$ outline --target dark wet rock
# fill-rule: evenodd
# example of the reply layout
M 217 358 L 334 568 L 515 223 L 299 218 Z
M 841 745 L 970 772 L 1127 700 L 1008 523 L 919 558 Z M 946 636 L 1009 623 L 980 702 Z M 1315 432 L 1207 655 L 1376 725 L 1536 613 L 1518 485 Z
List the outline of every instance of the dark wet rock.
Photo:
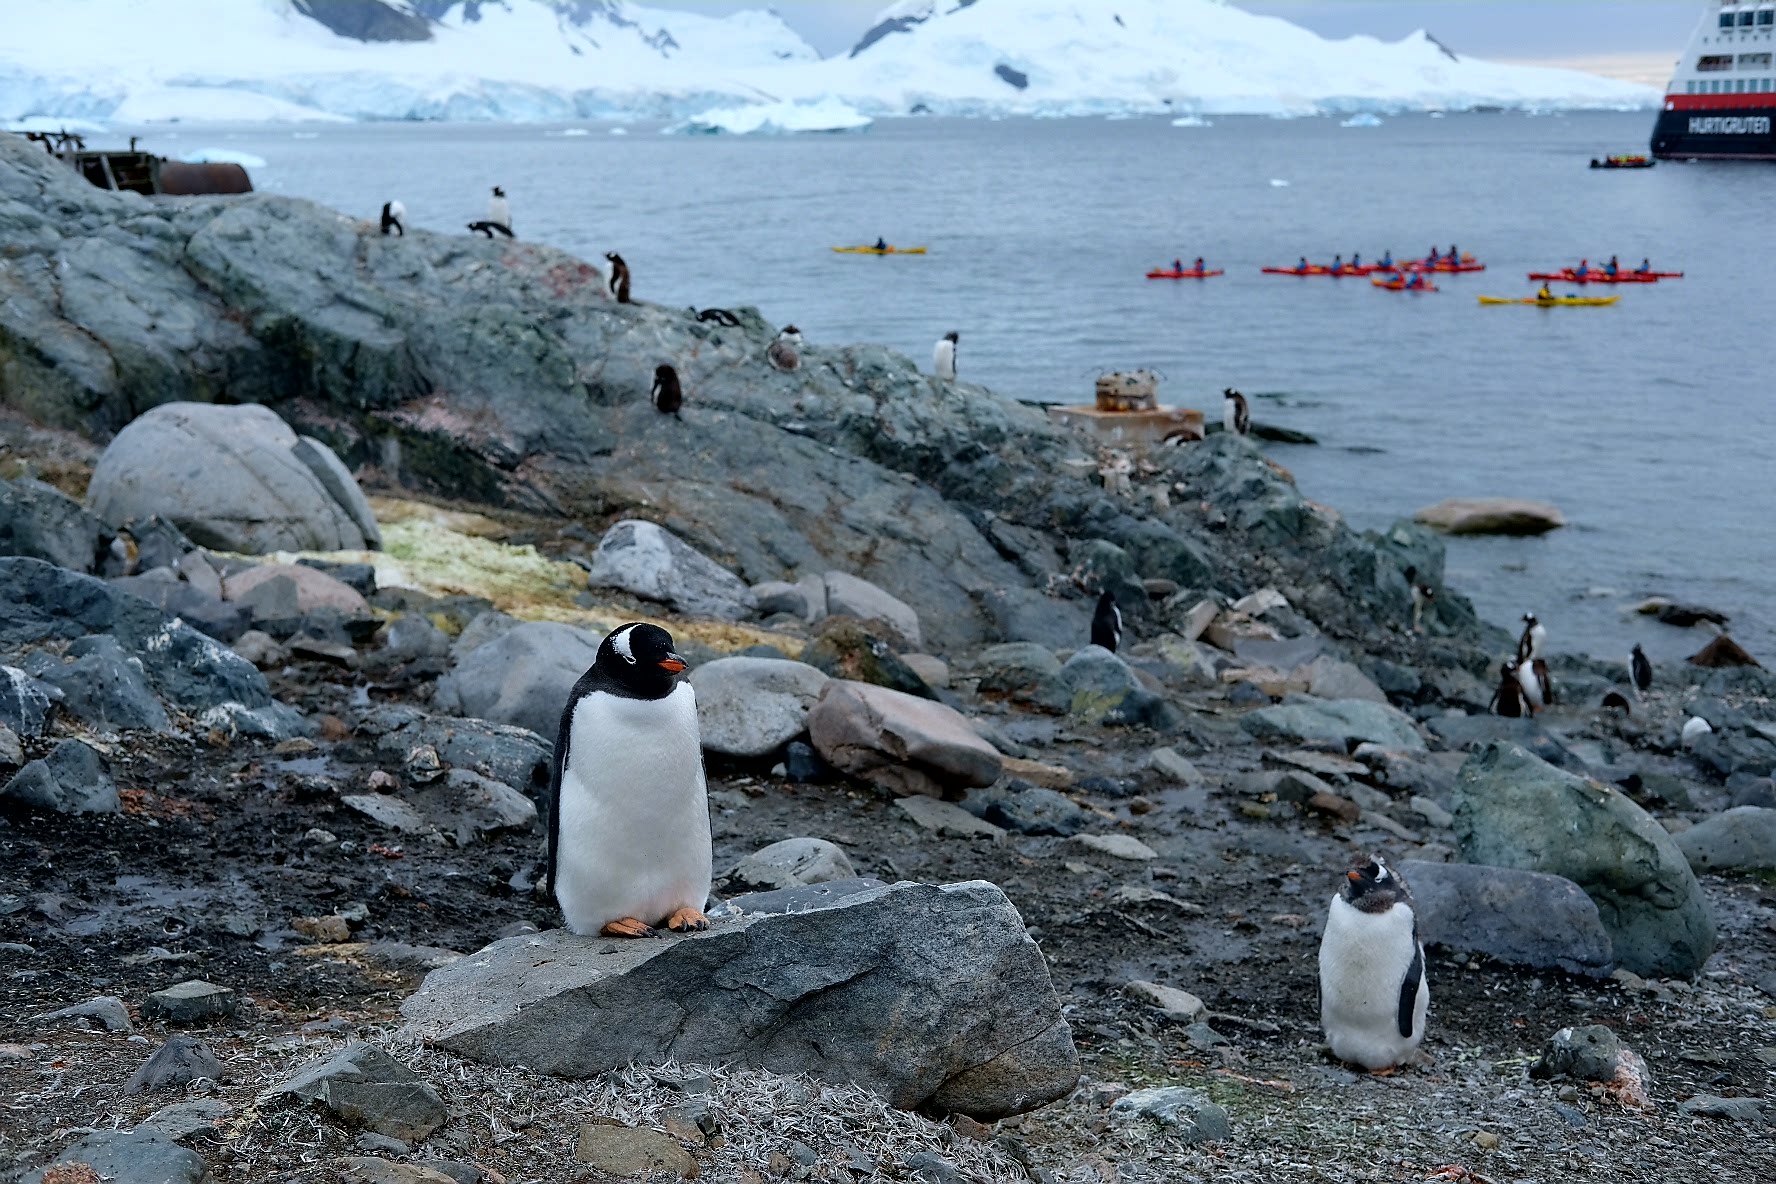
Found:
M 1682 1113 L 1741 1122 L 1754 1126 L 1763 1126 L 1767 1124 L 1765 1110 L 1766 1104 L 1762 1099 L 1750 1097 L 1723 1097 L 1706 1094 L 1697 1094 L 1679 1104 L 1678 1110 Z
M 354 1043 L 338 1053 L 309 1064 L 270 1091 L 270 1096 L 295 1097 L 312 1103 L 349 1127 L 365 1129 L 412 1143 L 428 1136 L 448 1121 L 448 1113 L 435 1088 L 375 1044 Z
M 1611 1082 L 1619 1076 L 1625 1055 L 1633 1056 L 1611 1029 L 1603 1025 L 1562 1028 L 1550 1038 L 1539 1059 L 1529 1070 L 1531 1077 L 1542 1078 L 1564 1076 L 1583 1081 Z
M 0 481 L 0 554 L 36 558 L 76 572 L 91 573 L 96 569 L 105 531 L 100 522 L 77 502 L 51 486 L 35 480 L 25 479 L 13 482 Z
M 157 577 L 158 572 L 171 572 L 162 567 L 145 575 L 109 580 L 110 586 L 139 597 L 153 604 L 169 617 L 177 618 L 193 628 L 225 644 L 234 642 L 252 627 L 254 616 L 251 605 L 231 603 L 192 584 L 174 579 Z
M 469 770 L 531 794 L 540 793 L 547 785 L 552 746 L 543 736 L 524 728 L 490 723 L 483 720 L 430 716 L 416 708 L 399 704 L 375 707 L 357 722 L 356 732 L 373 740 L 377 758 L 390 763 L 404 763 L 417 750 L 430 749 L 446 768 Z
M 1729 622 L 1728 616 L 1721 612 L 1703 606 L 1674 603 L 1667 603 L 1660 606 L 1655 615 L 1658 622 L 1681 628 L 1688 628 L 1706 622 L 1725 628 Z
M 1299 695 L 1289 695 L 1282 704 L 1253 711 L 1240 720 L 1246 731 L 1261 740 L 1284 740 L 1300 744 L 1317 745 L 1348 752 L 1363 743 L 1372 743 L 1391 750 L 1422 751 L 1426 745 L 1406 715 L 1389 706 L 1365 700 L 1321 700 Z
M 1605 978 L 1614 968 L 1611 941 L 1599 918 L 1597 907 L 1579 886 L 1562 877 L 1508 868 L 1407 860 L 1397 866 L 1411 887 L 1424 944 L 1481 954 L 1511 965 L 1561 969 L 1573 974 Z
M 816 783 L 830 779 L 835 773 L 811 745 L 798 741 L 791 741 L 786 747 L 784 760 L 785 776 L 793 783 Z
M 205 1162 L 199 1155 L 159 1132 L 138 1129 L 133 1131 L 101 1130 L 84 1136 L 57 1156 L 55 1164 L 85 1164 L 108 1184 L 205 1184 L 210 1178 Z M 43 1184 L 84 1178 L 49 1167 L 24 1175 L 21 1184 Z
M 200 1077 L 220 1082 L 224 1072 L 222 1063 L 209 1048 L 191 1037 L 175 1033 L 141 1065 L 124 1085 L 124 1093 L 129 1094 L 181 1087 Z
M 1576 882 L 1596 904 L 1619 964 L 1642 976 L 1677 976 L 1695 973 L 1715 948 L 1715 929 L 1700 888 L 1685 857 L 1662 827 L 1617 789 L 1555 768 L 1515 745 L 1496 741 L 1468 759 L 1454 789 L 1455 834 L 1463 856 L 1468 862 L 1552 873 Z
M 118 790 L 98 753 L 81 741 L 68 739 L 58 743 L 46 757 L 26 763 L 0 790 L 0 803 L 54 810 L 63 813 L 118 813 L 121 807 Z
M 239 997 L 233 989 L 193 978 L 147 996 L 142 1005 L 142 1012 L 145 1017 L 161 1018 L 175 1024 L 196 1023 L 215 1018 L 234 1015 L 239 1005 Z
M 1776 809 L 1740 805 L 1708 818 L 1675 837 L 1676 845 L 1697 873 L 1736 870 L 1776 870 Z
M 452 671 L 438 682 L 432 705 L 445 712 L 524 728 L 552 739 L 559 729 L 561 714 L 575 683 L 594 661 L 603 636 L 572 626 L 551 622 L 523 622 L 487 644 L 479 646 L 458 659 Z
M 969 726 L 967 719 L 950 707 L 882 687 L 841 679 L 829 680 L 808 719 L 810 739 L 822 758 L 835 768 L 896 793 L 912 793 L 940 797 L 960 797 L 968 788 L 992 785 L 1003 767 L 999 754 Z
M 757 603 L 744 581 L 660 525 L 631 518 L 614 524 L 603 536 L 591 561 L 588 581 L 591 587 L 616 587 L 646 600 L 657 601 L 685 614 L 739 621 L 751 615 Z
M 34 674 L 62 690 L 62 711 L 98 731 L 145 729 L 163 732 L 172 730 L 171 720 L 149 683 L 141 659 L 125 652 L 113 636 L 98 634 L 78 639 L 68 646 L 66 663 L 57 661 L 46 654 L 37 654 L 28 666 Z
M 1163 697 L 1148 689 L 1132 667 L 1119 656 L 1101 647 L 1088 644 L 1074 653 L 1062 667 L 1059 677 L 1068 694 L 1067 713 L 1083 722 L 1116 726 L 1143 726 L 1162 731 L 1170 730 L 1178 724 L 1180 715 Z
M 279 550 L 341 550 L 380 546 L 380 536 L 368 504 L 349 472 L 324 443 L 293 431 L 274 411 L 258 405 L 222 406 L 205 403 L 170 402 L 152 408 L 120 430 L 94 468 L 87 495 L 100 519 L 119 524 L 155 514 L 166 518 L 201 546 L 253 555 Z
M 1729 794 L 1729 806 L 1734 807 L 1749 806 L 1776 809 L 1776 782 L 1769 777 L 1763 777 L 1747 774 L 1732 774 L 1727 778 L 1726 787 Z
M 919 675 L 899 657 L 896 638 L 880 624 L 844 616 L 833 616 L 823 620 L 815 627 L 814 640 L 802 651 L 801 660 L 833 678 L 872 684 L 919 697 L 935 699 L 935 694 Z
M 1583 768 L 1583 763 L 1567 748 L 1560 738 L 1551 733 L 1537 720 L 1522 717 L 1514 718 L 1488 715 L 1436 715 L 1427 722 L 1427 729 L 1451 748 L 1474 751 L 1499 740 L 1512 742 L 1557 767 L 1577 770 Z
M 409 662 L 423 659 L 449 657 L 451 650 L 451 638 L 430 621 L 419 614 L 406 614 L 389 623 L 385 645 L 385 654 L 394 661 Z
M 725 880 L 730 886 L 755 891 L 767 891 L 855 878 L 856 872 L 843 849 L 831 841 L 809 837 L 796 837 L 771 844 L 742 859 Z
M 906 883 L 869 889 L 810 912 L 747 913 L 698 934 L 652 942 L 615 942 L 558 931 L 507 939 L 432 974 L 403 1007 L 408 1034 L 474 1059 L 574 1077 L 589 1076 L 638 1061 L 749 1065 L 863 1085 L 902 1108 L 932 1107 L 990 1120 L 1034 1108 L 1070 1092 L 1077 1082 L 1078 1058 L 1041 954 L 1000 889 L 979 881 L 942 887 Z M 822 949 L 819 966 L 785 951 Z M 822 885 L 790 892 L 820 893 Z
M 1178 1086 L 1135 1090 L 1116 1100 L 1112 1105 L 1112 1114 L 1124 1117 L 1138 1117 L 1152 1120 L 1168 1135 L 1189 1143 L 1227 1139 L 1231 1134 L 1231 1124 L 1226 1110 L 1195 1090 Z
M 36 736 L 42 731 L 52 709 L 62 698 L 62 691 L 54 684 L 32 676 L 26 669 L 10 666 L 0 666 L 0 723 L 17 735 Z
M 375 595 L 378 589 L 374 565 L 367 563 L 337 563 L 311 557 L 297 559 L 297 565 L 317 569 L 343 583 L 367 599 Z
M 1068 837 L 1079 833 L 1094 821 L 1092 815 L 1063 794 L 1042 787 L 1033 787 L 990 798 L 981 816 L 987 821 L 1014 833 Z
M 403 800 L 424 817 L 429 826 L 452 839 L 460 846 L 465 846 L 489 835 L 508 830 L 528 830 L 537 822 L 538 808 L 531 799 L 509 785 L 466 769 L 451 769 L 437 780 L 406 793 Z
M 694 668 L 689 679 L 695 691 L 701 743 L 706 751 L 741 757 L 761 757 L 776 751 L 807 731 L 807 716 L 830 677 L 825 672 L 801 662 L 757 657 L 735 656 L 706 663 Z

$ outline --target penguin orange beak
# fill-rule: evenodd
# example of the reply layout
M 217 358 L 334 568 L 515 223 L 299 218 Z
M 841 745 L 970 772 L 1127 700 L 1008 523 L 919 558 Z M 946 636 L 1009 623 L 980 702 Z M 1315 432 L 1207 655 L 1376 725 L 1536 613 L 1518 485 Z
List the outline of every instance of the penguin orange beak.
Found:
M 1347 878 L 1353 882 L 1357 882 L 1362 879 L 1362 875 L 1360 871 L 1356 870 L 1351 870 L 1347 872 Z
M 670 673 L 679 673 L 687 668 L 687 664 L 674 653 L 658 663 L 659 667 Z

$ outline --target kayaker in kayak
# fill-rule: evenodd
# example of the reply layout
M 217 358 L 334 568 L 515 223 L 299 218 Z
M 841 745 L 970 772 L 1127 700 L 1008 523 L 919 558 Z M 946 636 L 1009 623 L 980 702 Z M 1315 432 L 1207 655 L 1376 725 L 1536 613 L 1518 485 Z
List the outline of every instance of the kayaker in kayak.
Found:
M 1384 253 L 1379 265 L 1380 269 L 1385 270 L 1392 270 L 1394 266 L 1391 252 L 1391 248 Z
M 1360 253 L 1354 253 L 1350 265 L 1353 270 L 1359 269 L 1361 268 L 1360 257 Z
M 1554 297 L 1548 284 L 1544 282 L 1535 297 L 1538 301 L 1545 300 L 1551 301 Z
M 1650 266 L 1650 260 L 1647 258 L 1643 258 L 1643 261 L 1639 268 L 1636 269 L 1637 274 L 1650 274 L 1652 270 Z
M 1459 265 L 1461 261 L 1461 257 L 1455 244 L 1452 244 L 1448 256 L 1448 261 L 1454 265 Z
M 879 237 L 873 249 L 885 253 L 888 249 L 888 245 L 883 237 Z
M 1420 289 L 1426 286 L 1426 279 L 1424 271 L 1416 271 L 1406 280 L 1403 286 L 1405 290 L 1409 290 Z
M 1177 273 L 1181 273 L 1184 271 L 1181 259 L 1175 258 L 1172 264 L 1172 270 Z M 1200 268 L 1200 260 L 1199 262 L 1199 270 Z
M 1304 256 L 1299 259 L 1295 269 L 1296 272 L 1303 274 L 1308 273 L 1309 266 Z
M 1344 269 L 1342 261 L 1342 254 L 1336 255 L 1329 271 L 1335 275 L 1340 274 Z
M 1194 260 L 1193 267 L 1193 271 L 1200 273 L 1205 272 L 1205 265 L 1203 257 L 1198 257 Z
M 1616 256 L 1612 255 L 1605 267 L 1605 274 L 1611 278 L 1615 278 L 1618 274 L 1619 270 L 1619 264 Z
M 1587 276 L 1589 272 L 1588 259 L 1582 259 L 1580 264 L 1574 270 L 1575 276 L 1581 279 Z

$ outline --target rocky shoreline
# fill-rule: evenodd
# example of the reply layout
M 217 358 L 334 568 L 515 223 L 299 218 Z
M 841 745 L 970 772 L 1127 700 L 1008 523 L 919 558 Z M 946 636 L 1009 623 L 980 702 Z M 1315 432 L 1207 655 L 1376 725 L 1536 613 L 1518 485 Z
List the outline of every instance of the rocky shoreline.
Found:
M 273 197 L 160 202 L 96 191 L 20 140 L 0 135 L 0 662 L 0 1082 L 0 1179 L 80 1182 L 78 1162 L 120 1180 L 578 1181 L 649 1169 L 727 1180 L 1352 1180 L 1725 1178 L 1776 1171 L 1765 1123 L 1775 1061 L 1776 680 L 1757 668 L 1664 667 L 1627 714 L 1596 706 L 1623 674 L 1579 656 L 1551 656 L 1561 702 L 1533 720 L 1487 715 L 1497 665 L 1514 644 L 1442 581 L 1442 542 L 1421 525 L 1358 535 L 1246 440 L 1224 436 L 1139 458 L 1126 493 L 1106 488 L 1088 444 L 984 387 L 936 382 L 881 347 L 804 345 L 793 373 L 765 361 L 775 331 L 747 309 L 725 330 L 677 310 L 611 301 L 595 268 L 545 248 L 421 234 L 394 240 L 313 204 Z M 714 931 L 629 954 L 557 941 L 555 909 L 536 888 L 552 720 L 604 628 L 639 617 L 673 630 L 700 698 L 722 906 Z M 1380 1079 L 1335 1065 L 1319 1044 L 1314 957 L 1324 905 L 1352 851 L 1385 850 L 1417 890 L 1433 995 L 1426 1063 Z M 1097 591 L 1113 591 L 1129 622 L 1118 653 L 1085 644 Z M 592 997 L 621 1022 L 572 1036 L 550 999 Z M 647 405 L 659 359 L 684 377 L 683 421 Z M 1556 1033 L 1603 1024 L 1629 1051 L 1570 1055 Z M 906 999 L 937 1001 L 894 1045 L 876 1027 Z M 536 1072 L 547 1049 L 602 1047 L 563 1078 Z M 1436 592 L 1417 631 L 1407 570 Z M 527 1001 L 468 1024 L 478 997 Z M 710 969 L 738 958 L 755 997 Z

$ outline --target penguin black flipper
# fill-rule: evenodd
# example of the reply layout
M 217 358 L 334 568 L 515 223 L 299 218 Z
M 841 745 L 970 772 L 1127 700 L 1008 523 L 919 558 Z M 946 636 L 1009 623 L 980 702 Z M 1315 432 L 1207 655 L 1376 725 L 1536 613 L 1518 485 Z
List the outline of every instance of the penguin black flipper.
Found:
M 1414 921 L 1415 952 L 1401 985 L 1398 1001 L 1397 1018 L 1397 1027 L 1402 1038 L 1409 1039 L 1413 1033 L 1413 1024 L 1417 996 L 1424 974 L 1422 945 L 1418 944 L 1416 915 Z
M 548 890 L 552 896 L 555 892 L 560 831 L 559 822 L 561 786 L 570 746 L 573 712 L 580 699 L 590 688 L 589 680 L 592 672 L 588 670 L 576 683 L 563 711 L 553 752 L 548 797 L 546 868 Z

